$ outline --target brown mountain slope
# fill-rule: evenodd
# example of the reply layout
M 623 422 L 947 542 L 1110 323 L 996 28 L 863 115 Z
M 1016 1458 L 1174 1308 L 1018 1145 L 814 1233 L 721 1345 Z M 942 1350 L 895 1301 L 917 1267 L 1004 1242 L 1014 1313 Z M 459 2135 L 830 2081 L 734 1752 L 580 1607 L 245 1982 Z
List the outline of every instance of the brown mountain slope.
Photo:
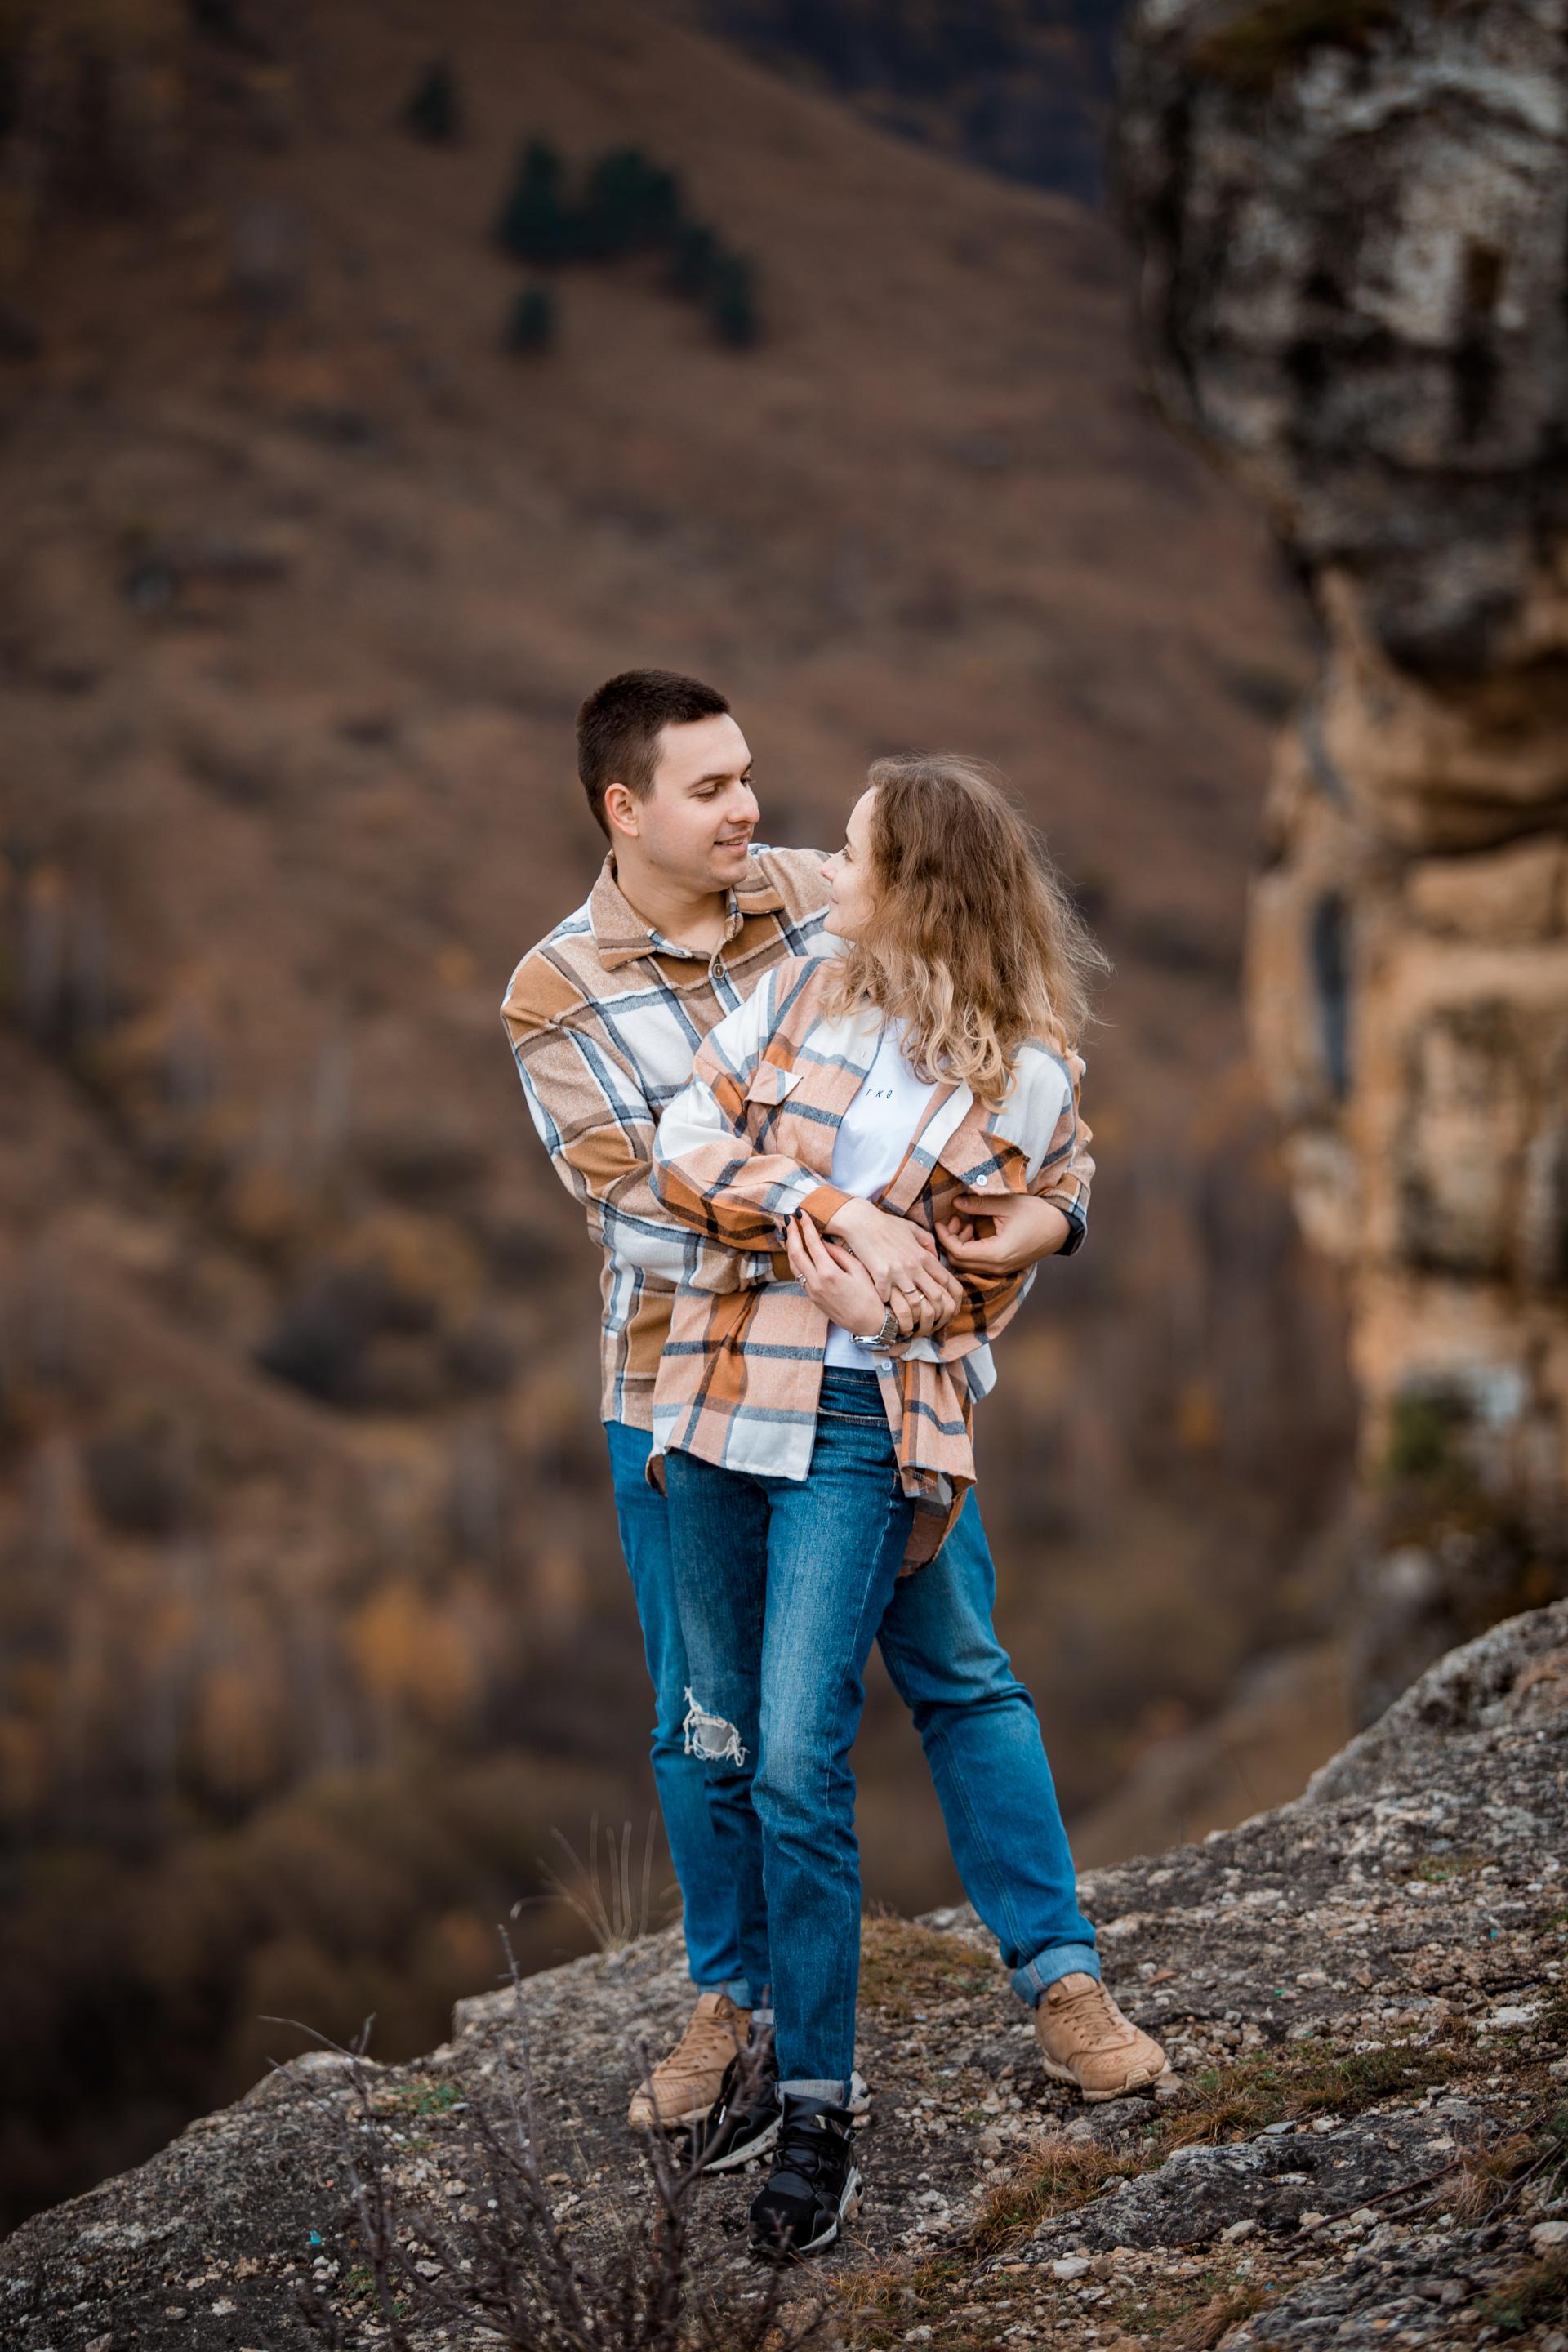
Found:
M 870 751 L 942 740 L 997 758 L 1015 777 L 1119 960 L 1086 1097 L 1100 1158 L 1092 1247 L 1043 1278 L 981 1442 L 1009 1638 L 1045 1708 L 1066 1796 L 1081 1805 L 1155 1732 L 1215 1702 L 1240 1658 L 1289 1625 L 1286 1571 L 1333 1498 L 1346 1426 L 1334 1304 L 1300 1265 L 1243 1067 L 1232 982 L 1267 720 L 1300 670 L 1300 646 L 1255 528 L 1144 415 L 1128 353 L 1119 256 L 1081 211 L 891 142 L 718 47 L 608 0 L 559 13 L 466 0 L 441 15 L 472 118 L 466 145 L 427 149 L 395 126 L 433 37 L 426 13 L 339 4 L 256 55 L 196 46 L 177 200 L 162 214 L 54 223 L 21 289 L 40 348 L 5 369 L 0 647 L 6 871 L 0 1198 L 5 1215 L 0 1792 L 19 1924 L 0 1965 L 29 2053 L 5 2165 L 14 2199 L 57 2194 L 254 2076 L 257 2011 L 291 2010 L 341 2031 L 380 2006 L 384 2054 L 416 2049 L 489 1967 L 484 1924 L 531 1886 L 552 1824 L 581 1842 L 591 1809 L 643 1814 L 642 1676 L 596 1436 L 592 1255 L 529 1129 L 495 1014 L 515 958 L 586 889 L 599 852 L 570 771 L 571 714 L 587 686 L 628 662 L 678 663 L 725 685 L 756 748 L 769 832 L 831 842 Z M 695 204 L 762 266 L 766 341 L 726 352 L 642 263 L 563 273 L 560 348 L 525 363 L 498 348 L 519 275 L 488 236 L 519 136 L 540 129 L 576 157 L 630 140 L 681 167 Z M 935 1811 L 905 1729 L 878 1699 L 861 1754 L 872 1891 L 915 1904 L 951 1887 Z M 522 1922 L 532 1961 L 574 1933 L 559 1905 Z M 62 2095 L 52 2053 L 87 2033 L 96 2055 Z M 127 1997 L 101 2008 L 112 1952 Z

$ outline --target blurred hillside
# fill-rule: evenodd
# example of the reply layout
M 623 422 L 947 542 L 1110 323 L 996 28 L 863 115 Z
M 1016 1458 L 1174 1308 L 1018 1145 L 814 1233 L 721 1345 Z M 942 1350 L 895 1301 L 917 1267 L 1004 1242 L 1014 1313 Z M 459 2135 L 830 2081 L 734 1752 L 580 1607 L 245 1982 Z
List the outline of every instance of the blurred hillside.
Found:
M 601 852 L 571 770 L 574 709 L 600 677 L 637 661 L 691 667 L 726 688 L 754 746 L 769 835 L 832 845 L 869 756 L 894 744 L 951 742 L 1001 761 L 1026 796 L 1119 965 L 1087 1056 L 1098 1176 L 1091 1245 L 1042 1275 L 980 1435 L 1005 1632 L 1038 1699 L 1067 1804 L 1079 1814 L 1311 1621 L 1310 1539 L 1341 1498 L 1349 1427 L 1337 1299 L 1297 1243 L 1243 1047 L 1236 993 L 1244 892 L 1268 736 L 1308 669 L 1299 623 L 1255 522 L 1146 414 L 1130 358 L 1122 257 L 1083 208 L 894 140 L 710 37 L 612 0 L 556 13 L 493 0 L 294 6 L 145 6 L 7 16 L 1 172 L 9 205 L 0 366 L 0 724 L 5 747 L 0 976 L 0 2013 L 6 2022 L 0 2198 L 16 2216 L 146 2152 L 293 2045 L 263 2013 L 350 2033 L 371 2009 L 383 2058 L 418 2052 L 494 1973 L 493 1924 L 516 1899 L 525 1967 L 582 1948 L 584 1928 L 541 1868 L 611 1819 L 647 1822 L 646 1687 L 596 1423 L 595 1258 L 530 1129 L 495 1011 L 517 956 L 586 892 Z M 490 236 L 521 140 L 548 138 L 574 167 L 630 142 L 680 172 L 689 202 L 757 271 L 763 338 L 731 350 L 645 257 L 548 273 L 554 348 L 508 352 L 503 330 L 531 279 Z M 868 1893 L 916 1908 L 955 1885 L 914 1738 L 879 1686 L 858 1757 Z M 412 138 L 402 117 L 439 46 L 461 92 L 460 139 Z M 1289 1791 L 1237 1780 L 1230 1816 Z

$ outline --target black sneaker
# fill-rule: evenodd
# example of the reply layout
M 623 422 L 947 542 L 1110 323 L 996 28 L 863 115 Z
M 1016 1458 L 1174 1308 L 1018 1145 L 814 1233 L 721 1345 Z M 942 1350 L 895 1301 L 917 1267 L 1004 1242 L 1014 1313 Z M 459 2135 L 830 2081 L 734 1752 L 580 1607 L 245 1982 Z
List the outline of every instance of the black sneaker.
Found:
M 706 2173 L 734 2169 L 773 2146 L 781 2122 L 773 2035 L 764 2032 L 758 2041 L 738 2053 L 727 2067 L 717 2100 L 706 2118 L 692 2130 L 691 2160 L 694 2168 Z
M 749 2242 L 753 2252 L 778 2261 L 799 2258 L 825 2249 L 837 2239 L 844 2221 L 858 2210 L 861 2180 L 852 2155 L 855 2117 L 851 2110 L 812 2096 L 784 2093 L 769 2180 L 751 2204 Z

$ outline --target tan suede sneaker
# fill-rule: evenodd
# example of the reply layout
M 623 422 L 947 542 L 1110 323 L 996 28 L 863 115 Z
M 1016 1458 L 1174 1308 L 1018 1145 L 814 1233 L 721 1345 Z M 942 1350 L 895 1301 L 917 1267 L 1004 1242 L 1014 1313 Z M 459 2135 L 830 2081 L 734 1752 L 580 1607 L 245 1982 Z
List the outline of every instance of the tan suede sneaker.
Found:
M 1107 2101 L 1147 2087 L 1166 2070 L 1166 2054 L 1157 2042 L 1131 2024 L 1100 1984 L 1087 1972 L 1073 1971 L 1054 1981 L 1034 2009 L 1035 2031 L 1045 2071 L 1054 2078 L 1075 2084 L 1089 2103 Z
M 704 2119 L 719 2097 L 726 2068 L 746 2044 L 750 2027 L 750 2011 L 736 2005 L 723 1990 L 706 1990 L 700 1995 L 693 2013 L 678 2044 L 653 2070 L 633 2096 L 628 2112 L 628 2126 L 637 2131 L 669 2130 L 696 2125 Z

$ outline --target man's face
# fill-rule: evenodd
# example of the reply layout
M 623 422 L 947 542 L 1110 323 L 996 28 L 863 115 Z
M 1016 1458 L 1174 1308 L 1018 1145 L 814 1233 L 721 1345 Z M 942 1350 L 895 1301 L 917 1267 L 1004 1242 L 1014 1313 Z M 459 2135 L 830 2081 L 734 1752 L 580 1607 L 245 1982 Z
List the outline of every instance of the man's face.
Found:
M 662 729 L 653 788 L 642 800 L 614 785 L 605 800 L 616 847 L 635 838 L 642 858 L 670 880 L 698 892 L 728 891 L 747 871 L 749 847 L 760 814 L 751 782 L 752 755 L 742 732 L 731 715 L 722 714 Z

